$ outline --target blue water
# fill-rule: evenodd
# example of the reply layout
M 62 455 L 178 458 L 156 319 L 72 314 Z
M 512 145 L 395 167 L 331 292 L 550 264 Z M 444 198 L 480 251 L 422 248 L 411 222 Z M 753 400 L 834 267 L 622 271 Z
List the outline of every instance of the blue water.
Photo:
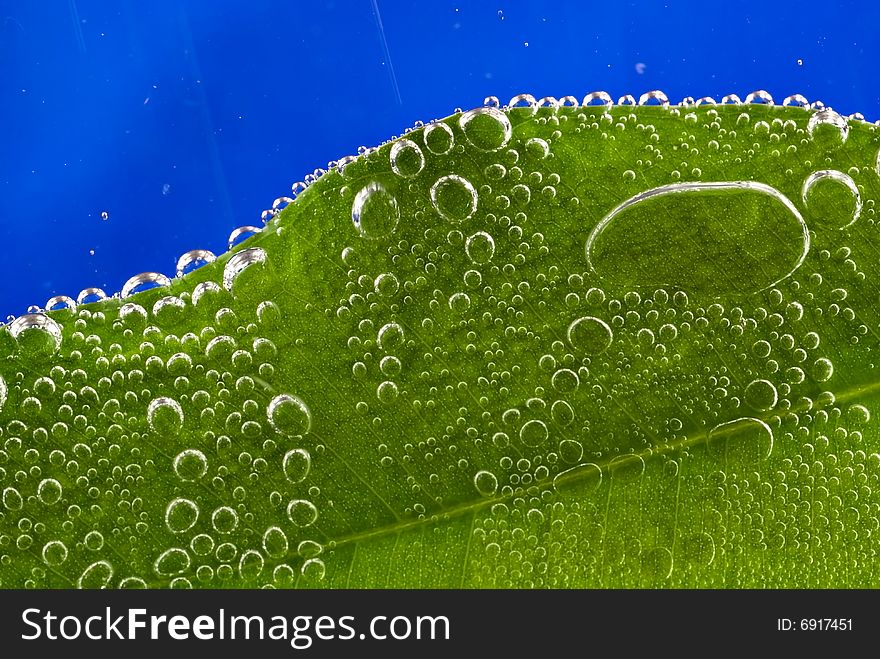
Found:
M 871 121 L 880 119 L 878 5 L 864 2 L 560 2 L 556 3 L 357 0 L 331 2 L 275 0 L 0 0 L 0 314 L 18 314 L 58 293 L 74 296 L 83 288 L 98 286 L 113 294 L 134 273 L 154 270 L 173 276 L 177 256 L 192 248 L 223 252 L 230 229 L 243 224 L 260 224 L 260 212 L 316 167 L 397 134 L 417 120 L 428 120 L 479 104 L 491 94 L 505 101 L 518 92 L 559 96 L 606 89 L 613 97 L 661 88 L 672 100 L 766 89 L 778 100 L 796 92 L 846 113 L 860 112 Z

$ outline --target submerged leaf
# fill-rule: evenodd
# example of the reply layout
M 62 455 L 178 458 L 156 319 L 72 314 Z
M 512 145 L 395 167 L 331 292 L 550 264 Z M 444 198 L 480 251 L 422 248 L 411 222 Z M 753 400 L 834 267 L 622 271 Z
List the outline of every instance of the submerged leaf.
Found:
M 67 297 L 56 311 L 22 316 L 0 332 L 0 587 L 647 587 L 878 586 L 875 557 L 880 521 L 880 435 L 876 422 L 880 317 L 877 282 L 878 127 L 832 113 L 761 105 L 546 107 L 480 108 L 437 122 L 329 170 L 252 237 L 219 258 L 186 259 L 179 278 L 141 277 L 126 296 L 77 306 Z

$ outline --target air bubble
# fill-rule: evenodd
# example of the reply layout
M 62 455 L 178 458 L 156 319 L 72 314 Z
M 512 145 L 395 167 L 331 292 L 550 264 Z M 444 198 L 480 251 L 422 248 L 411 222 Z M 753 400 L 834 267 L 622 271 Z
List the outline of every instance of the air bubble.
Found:
M 496 108 L 484 107 L 468 111 L 461 115 L 459 119 L 459 124 L 467 140 L 477 149 L 483 151 L 495 151 L 502 148 L 509 142 L 512 132 L 512 128 L 508 116 Z
M 100 288 L 95 287 L 92 287 L 81 290 L 76 299 L 77 304 L 90 304 L 107 299 L 106 293 Z
M 61 483 L 57 480 L 53 478 L 45 478 L 39 484 L 37 490 L 37 495 L 41 503 L 45 505 L 52 505 L 58 502 L 61 498 L 63 490 Z
M 472 262 L 479 264 L 483 264 L 488 262 L 493 258 L 495 251 L 495 242 L 491 235 L 482 231 L 469 236 L 465 242 L 465 252 Z
M 572 369 L 558 369 L 553 375 L 551 379 L 551 383 L 554 389 L 561 393 L 570 393 L 577 389 L 580 381 L 578 376 Z
M 187 482 L 195 481 L 203 477 L 207 472 L 208 466 L 208 462 L 204 453 L 198 449 L 190 448 L 179 453 L 173 460 L 173 469 L 177 477 L 181 480 Z
M 615 457 L 611 460 L 608 467 L 612 477 L 614 479 L 621 483 L 631 483 L 637 480 L 644 474 L 646 466 L 644 458 L 636 454 L 626 454 Z
M 197 249 L 186 252 L 179 257 L 176 266 L 176 277 L 181 277 L 216 260 L 216 256 L 210 250 Z
M 747 95 L 743 102 L 745 104 L 757 104 L 774 105 L 774 101 L 771 95 L 766 90 L 756 90 Z
M 390 153 L 390 161 L 392 169 L 396 174 L 407 178 L 415 176 L 421 172 L 425 164 L 425 159 L 421 150 L 417 144 L 408 139 L 401 139 L 392 145 Z
M 525 148 L 526 153 L 531 157 L 539 159 L 545 159 L 550 153 L 550 148 L 548 143 L 544 140 L 540 138 L 531 138 L 526 141 Z
M 57 540 L 53 540 L 46 543 L 43 548 L 41 554 L 43 561 L 48 565 L 54 566 L 62 564 L 66 561 L 68 554 L 68 550 L 66 546 L 62 541 Z
M 665 107 L 669 106 L 669 101 L 665 93 L 659 90 L 653 90 L 644 93 L 639 97 L 638 105 L 643 106 L 651 104 L 651 101 L 654 101 L 661 106 Z
M 235 228 L 229 235 L 227 242 L 227 247 L 230 251 L 236 246 L 248 239 L 261 232 L 261 228 L 256 226 L 248 225 Z
M 171 577 L 185 572 L 190 567 L 190 559 L 189 555 L 184 549 L 178 548 L 169 548 L 160 554 L 154 563 L 154 570 L 157 575 L 161 577 Z
M 609 325 L 599 318 L 588 316 L 577 319 L 570 324 L 567 331 L 567 338 L 572 347 L 577 350 L 589 355 L 601 354 L 610 347 L 613 337 L 613 333 Z
M 430 190 L 430 195 L 433 206 L 442 217 L 453 222 L 461 222 L 471 217 L 476 210 L 478 201 L 477 193 L 472 184 L 466 179 L 456 174 L 450 174 L 442 177 L 436 181 Z
M 719 424 L 710 430 L 708 437 L 708 444 L 710 453 L 722 459 L 727 463 L 751 463 L 765 459 L 770 456 L 773 446 L 773 434 L 769 425 L 761 419 L 749 417 L 745 417 Z
M 818 382 L 824 382 L 831 379 L 834 371 L 833 364 L 829 359 L 823 357 L 816 360 L 813 365 L 813 378 Z
M 76 583 L 77 588 L 82 589 L 88 589 L 107 588 L 114 573 L 112 565 L 107 560 L 102 560 L 90 564 L 81 574 Z
M 386 352 L 393 352 L 402 347 L 404 339 L 404 330 L 398 323 L 392 322 L 384 325 L 379 331 L 377 335 L 377 341 L 379 348 Z
M 75 311 L 77 306 L 75 300 L 65 295 L 58 295 L 51 298 L 47 301 L 45 306 L 47 311 L 57 311 L 64 310 Z
M 551 416 L 554 422 L 561 427 L 567 427 L 574 421 L 575 415 L 572 407 L 566 400 L 556 400 L 551 407 Z
M 286 394 L 281 394 L 274 397 L 270 402 L 267 408 L 267 415 L 270 425 L 277 431 L 287 436 L 304 435 L 309 432 L 312 422 L 311 412 L 302 400 L 294 395 Z
M 58 350 L 62 341 L 62 331 L 60 326 L 55 320 L 41 313 L 32 313 L 19 316 L 9 326 L 9 332 L 11 336 L 28 349 L 36 353 L 53 352 Z
M 171 285 L 170 279 L 163 274 L 154 272 L 145 272 L 134 276 L 127 280 L 123 286 L 120 294 L 123 299 L 145 291 L 160 287 L 167 287 Z
M 390 193 L 378 181 L 368 184 L 356 194 L 352 207 L 351 216 L 353 224 L 363 238 L 376 239 L 388 236 L 395 230 L 400 218 L 400 212 L 396 198 Z
M 467 312 L 471 305 L 471 301 L 470 296 L 463 292 L 457 292 L 449 297 L 448 304 L 450 309 L 460 314 Z
M 253 247 L 236 253 L 225 263 L 223 274 L 223 285 L 226 290 L 231 291 L 236 281 L 243 271 L 250 266 L 256 263 L 264 264 L 267 260 L 267 256 L 265 250 L 258 247 Z
M 301 499 L 295 499 L 290 501 L 287 507 L 287 515 L 290 521 L 298 527 L 307 527 L 314 523 L 317 519 L 318 513 L 317 509 L 313 503 L 307 500 Z
M 746 387 L 744 397 L 746 404 L 758 411 L 767 411 L 773 409 L 776 405 L 778 396 L 776 387 L 770 381 L 763 379 L 756 379 Z
M 165 517 L 165 523 L 170 532 L 177 534 L 183 533 L 192 528 L 197 522 L 199 515 L 199 509 L 196 503 L 188 499 L 182 498 L 176 498 L 171 501 L 166 508 Z
M 579 441 L 571 439 L 564 439 L 559 444 L 559 454 L 561 459 L 565 462 L 571 464 L 580 462 L 583 456 L 584 449 L 582 445 Z
M 448 153 L 454 145 L 454 136 L 450 127 L 443 123 L 433 123 L 424 128 L 423 138 L 427 149 L 432 153 L 436 155 L 444 155 Z
M 531 447 L 536 447 L 543 443 L 548 438 L 549 434 L 546 424 L 542 420 L 535 419 L 527 422 L 522 426 L 520 433 L 520 437 L 524 445 Z
M 310 582 L 320 581 L 325 577 L 326 571 L 326 567 L 323 561 L 319 558 L 310 558 L 304 562 L 301 568 L 301 573 L 304 579 Z
M 481 470 L 476 473 L 473 480 L 475 488 L 480 495 L 488 497 L 494 495 L 498 488 L 498 482 L 497 478 L 491 471 Z
M 272 526 L 267 529 L 262 538 L 262 546 L 267 555 L 273 558 L 282 558 L 286 556 L 289 549 L 288 538 L 282 529 L 276 526 Z
M 257 550 L 249 549 L 243 553 L 239 561 L 238 569 L 240 577 L 247 581 L 255 579 L 261 574 L 265 564 L 263 556 Z
M 382 273 L 375 278 L 374 285 L 374 290 L 383 297 L 390 297 L 396 294 L 400 287 L 399 281 L 393 273 Z
M 18 510 L 22 508 L 23 500 L 18 490 L 13 487 L 6 487 L 2 493 L 2 503 L 7 510 Z
M 199 305 L 200 302 L 204 302 L 212 299 L 216 299 L 223 292 L 220 286 L 216 283 L 212 281 L 207 281 L 203 282 L 200 282 L 194 289 L 191 296 L 192 305 Z
M 807 124 L 807 131 L 812 136 L 824 126 L 830 126 L 834 131 L 834 133 L 842 143 L 848 139 L 849 126 L 847 120 L 831 108 L 825 108 L 812 114 Z
M 811 214 L 821 222 L 845 229 L 854 224 L 859 218 L 862 206 L 861 196 L 855 183 L 851 177 L 837 170 L 822 170 L 811 173 L 805 180 L 802 189 L 802 199 L 809 209 Z M 840 191 L 846 198 L 846 202 L 841 198 Z M 832 182 L 839 185 L 828 185 Z
M 221 506 L 212 512 L 211 520 L 212 526 L 217 533 L 226 535 L 232 533 L 237 527 L 239 523 L 239 517 L 237 512 L 232 508 L 228 506 Z
M 594 91 L 587 94 L 583 99 L 582 106 L 590 106 L 601 105 L 607 108 L 613 107 L 614 103 L 612 97 L 607 92 L 601 91 Z
M 311 465 L 311 457 L 308 451 L 302 448 L 297 448 L 289 451 L 285 454 L 282 460 L 282 468 L 286 479 L 293 483 L 300 483 L 304 481 L 308 475 Z
M 555 489 L 562 490 L 568 487 L 577 486 L 580 492 L 591 492 L 597 489 L 601 483 L 602 479 L 602 471 L 600 467 L 594 463 L 581 463 L 556 475 L 553 480 L 553 485 Z
M 376 394 L 381 403 L 389 404 L 396 400 L 399 394 L 398 386 L 392 381 L 382 381 L 377 387 Z
M 159 397 L 150 402 L 147 409 L 147 420 L 150 427 L 153 432 L 164 435 L 176 435 L 179 433 L 184 420 L 183 410 L 178 402 L 171 398 L 167 397 Z

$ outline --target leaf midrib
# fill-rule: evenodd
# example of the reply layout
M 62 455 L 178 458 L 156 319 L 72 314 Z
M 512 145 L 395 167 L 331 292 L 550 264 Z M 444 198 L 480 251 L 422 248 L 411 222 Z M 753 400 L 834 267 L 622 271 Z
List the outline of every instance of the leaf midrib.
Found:
M 399 533 L 478 512 L 499 503 L 504 503 L 523 495 L 523 491 L 515 489 L 513 492 L 485 497 L 457 505 L 434 515 L 396 521 L 390 524 L 362 531 L 333 540 L 328 540 L 328 548 L 334 549 Z M 596 462 L 579 462 L 571 467 L 592 464 L 598 468 L 603 479 L 612 471 L 612 463 L 616 469 L 641 459 L 646 463 L 650 459 L 681 451 L 707 440 L 709 430 L 685 436 L 677 441 L 659 444 L 641 451 L 615 455 Z M 836 405 L 843 403 L 856 397 L 880 391 L 880 380 L 868 386 L 853 386 L 833 398 L 825 407 Z M 822 407 L 803 404 L 780 412 L 770 411 L 750 417 L 766 422 L 775 417 Z M 553 482 L 558 474 L 534 482 L 530 487 L 539 491 L 554 488 Z M 573 487 L 595 475 L 574 476 L 566 482 L 566 488 Z M 734 432 L 732 429 L 718 431 L 721 436 Z

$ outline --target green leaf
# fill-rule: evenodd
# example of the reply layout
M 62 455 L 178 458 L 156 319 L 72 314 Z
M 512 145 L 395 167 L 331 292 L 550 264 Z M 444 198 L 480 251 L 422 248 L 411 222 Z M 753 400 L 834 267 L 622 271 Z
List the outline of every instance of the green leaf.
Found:
M 0 331 L 0 584 L 4 587 L 764 587 L 877 587 L 880 522 L 880 433 L 877 426 L 880 302 L 876 219 L 878 127 L 824 110 L 748 105 L 483 108 L 446 118 L 330 169 L 254 237 L 209 265 L 173 281 L 148 276 L 137 281 L 167 284 L 129 297 L 19 318 Z

